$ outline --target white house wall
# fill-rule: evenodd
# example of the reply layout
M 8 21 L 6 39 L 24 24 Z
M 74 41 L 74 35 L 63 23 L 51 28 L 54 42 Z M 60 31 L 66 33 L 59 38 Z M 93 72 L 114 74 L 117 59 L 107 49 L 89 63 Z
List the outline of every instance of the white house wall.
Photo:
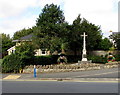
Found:
M 14 51 L 15 53 L 15 46 L 11 47 L 11 48 L 6 51 L 8 51 L 8 55 L 11 55 Z
M 35 56 L 43 56 L 50 55 L 49 51 L 45 51 L 45 54 L 42 54 L 42 50 L 40 49 L 36 49 L 35 52 Z
M 35 52 L 35 56 L 43 56 L 51 54 L 48 52 L 50 51 L 45 51 L 45 54 L 42 54 L 42 50 L 40 49 L 36 49 Z M 8 51 L 8 55 L 11 55 L 14 51 L 15 53 L 16 48 L 15 50 L 15 46 L 11 47 L 11 48 L 6 51 Z M 20 43 L 19 44 L 20 46 Z M 18 47 L 18 44 L 17 45 Z

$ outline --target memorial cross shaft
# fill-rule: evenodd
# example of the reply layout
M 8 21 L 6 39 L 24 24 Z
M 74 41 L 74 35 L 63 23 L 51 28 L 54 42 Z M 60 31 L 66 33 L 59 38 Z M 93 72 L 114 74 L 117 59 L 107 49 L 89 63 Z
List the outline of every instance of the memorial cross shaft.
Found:
M 82 61 L 87 61 L 87 56 L 86 51 L 87 53 L 86 48 L 86 42 L 85 37 L 88 35 L 85 35 L 85 31 L 83 35 L 80 36 L 83 36 L 83 46 L 82 57 Z

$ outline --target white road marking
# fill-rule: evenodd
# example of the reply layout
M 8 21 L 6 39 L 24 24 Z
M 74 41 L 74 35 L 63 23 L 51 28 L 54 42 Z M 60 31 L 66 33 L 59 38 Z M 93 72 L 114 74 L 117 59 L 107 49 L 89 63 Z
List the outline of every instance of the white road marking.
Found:
M 2 79 L 17 79 L 22 75 L 9 75 L 6 77 Z

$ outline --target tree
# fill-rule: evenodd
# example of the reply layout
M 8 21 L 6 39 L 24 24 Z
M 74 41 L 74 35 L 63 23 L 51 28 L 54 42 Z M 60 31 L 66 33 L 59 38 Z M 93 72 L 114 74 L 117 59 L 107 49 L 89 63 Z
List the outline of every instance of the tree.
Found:
M 49 49 L 47 50 L 55 51 L 55 50 L 59 51 L 59 50 L 63 51 L 68 49 L 73 50 L 75 55 L 76 55 L 78 50 L 79 52 L 82 48 L 83 40 L 84 39 L 80 36 L 84 33 L 82 32 L 87 32 L 85 33 L 89 36 L 86 38 L 87 46 L 87 50 L 96 50 L 101 49 L 100 42 L 101 44 L 102 38 L 100 26 L 96 26 L 96 25 L 89 22 L 84 18 L 81 18 L 80 15 L 74 20 L 72 25 L 69 25 L 69 24 L 65 22 L 65 16 L 64 18 L 63 13 L 60 9 L 60 7 L 56 7 L 58 6 L 53 4 L 49 5 L 48 4 L 43 8 L 42 12 L 39 16 L 39 17 L 36 22 L 36 28 L 34 33 L 36 37 L 35 40 L 36 45 L 39 45 L 38 48 Z
M 32 43 L 30 42 L 26 42 L 22 43 L 20 46 L 16 46 L 16 50 L 14 54 L 8 55 L 3 58 L 2 68 L 2 72 L 7 73 L 14 72 L 18 72 L 26 66 L 31 64 L 35 64 L 34 61 L 34 56 L 35 52 L 34 51 L 34 47 Z
M 70 27 L 70 33 L 69 37 L 70 35 L 69 43 L 70 49 L 73 50 L 75 55 L 78 53 L 76 52 L 82 50 L 83 46 L 82 48 L 83 44 L 83 38 L 80 36 L 83 35 L 84 31 L 88 36 L 86 38 L 86 42 L 87 50 L 95 50 L 100 49 L 99 45 L 102 39 L 102 37 L 100 27 L 88 22 L 86 19 L 80 17 L 80 15 L 78 15 L 78 17 L 74 20 L 72 25 Z
M 43 9 L 41 15 L 40 13 L 38 20 L 37 18 L 36 24 L 37 28 L 36 28 L 34 33 L 35 35 L 35 40 L 34 38 L 35 43 L 39 45 L 38 48 L 51 50 L 52 51 L 59 50 L 64 43 L 64 40 L 63 35 L 65 36 L 67 23 L 65 23 L 63 13 L 57 5 L 52 4 L 48 5 L 47 3 Z
M 116 45 L 116 47 L 119 51 L 120 49 L 120 33 L 119 32 L 114 34 L 113 34 L 109 36 L 112 40 L 113 38 L 113 40 Z
M 63 23 L 64 22 L 64 18 L 65 18 L 63 15 L 63 11 L 60 10 L 60 6 L 58 7 L 57 5 L 51 4 L 50 5 L 46 4 L 42 11 L 42 12 L 39 16 L 39 18 L 37 18 L 36 25 L 39 26 L 46 26 L 47 25 L 48 26 L 48 24 L 54 25 L 52 24 L 56 25 L 55 24 Z M 46 27 L 46 29 L 49 28 L 49 27 Z
M 112 46 L 112 44 L 108 38 L 106 38 L 102 39 L 102 41 L 100 43 L 99 48 L 103 50 L 109 50 Z
M 14 72 L 15 73 L 19 72 L 20 69 L 23 69 L 23 65 L 24 65 L 21 61 L 18 55 L 14 54 L 10 54 L 12 55 L 8 55 L 3 58 L 2 67 L 2 72 L 5 73 L 9 73 Z
M 13 36 L 13 40 L 19 39 L 20 38 L 24 36 L 26 36 L 32 33 L 33 33 L 34 26 L 31 30 L 31 28 L 25 29 L 25 28 L 19 31 L 15 32 Z
M 77 55 L 77 51 L 81 50 L 82 48 L 82 40 L 81 36 L 82 32 L 81 30 L 81 26 L 82 18 L 81 20 L 80 15 L 78 15 L 78 17 L 74 20 L 72 25 L 70 25 L 69 30 L 70 31 L 68 37 L 69 35 L 69 46 L 70 50 L 74 51 L 74 55 Z
M 99 26 L 97 26 L 94 24 L 90 23 L 85 19 L 83 17 L 83 20 L 81 24 L 81 30 L 82 32 L 86 32 L 87 36 L 88 35 L 86 39 L 86 41 L 87 45 L 86 43 L 87 50 L 99 50 L 99 48 L 100 50 L 99 45 L 102 39 L 101 31 L 102 32 Z
M 35 63 L 34 62 L 34 57 L 35 53 L 34 49 L 35 50 L 33 43 L 29 42 L 24 42 L 23 44 L 22 42 L 20 46 L 16 46 L 16 49 L 15 54 L 18 55 L 21 62 L 22 64 L 23 62 L 24 66 L 31 64 Z
M 14 45 L 14 43 L 12 43 L 12 39 L 10 37 L 8 33 L 8 35 L 3 33 L 1 34 L 2 36 L 1 35 L 2 39 L 2 55 L 3 57 L 7 55 L 7 49 L 8 49 Z

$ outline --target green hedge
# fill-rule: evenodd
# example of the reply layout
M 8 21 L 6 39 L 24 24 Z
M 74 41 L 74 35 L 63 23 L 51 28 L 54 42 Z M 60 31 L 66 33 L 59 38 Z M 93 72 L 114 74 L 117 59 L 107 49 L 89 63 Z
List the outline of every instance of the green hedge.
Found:
M 4 57 L 2 65 L 2 72 L 4 73 L 19 72 L 19 70 L 23 68 L 28 65 L 46 65 L 57 64 L 57 60 L 59 56 L 59 55 L 42 56 L 35 56 L 31 59 L 34 61 L 31 62 L 27 61 L 29 62 L 23 61 L 26 59 L 27 60 L 29 59 L 20 58 L 20 56 L 13 54 L 11 55 L 7 55 L 9 56 Z M 93 63 L 106 63 L 107 61 L 107 57 L 99 56 L 88 55 L 88 57 L 87 55 L 88 60 L 92 60 Z M 67 58 L 67 62 L 70 63 L 77 63 L 79 59 L 80 60 L 81 60 L 81 56 L 66 55 L 68 56 L 66 56 Z M 117 61 L 120 57 L 120 55 L 119 55 L 116 57 Z M 29 60 L 31 60 L 30 58 Z
M 35 62 L 31 65 L 35 65 L 33 64 L 38 65 L 46 65 L 57 64 L 57 60 L 59 56 L 60 55 L 51 55 L 49 56 L 35 56 L 34 61 Z M 77 61 L 82 59 L 81 58 L 80 56 L 68 55 L 66 56 L 67 60 L 68 63 L 79 62 Z
M 56 64 L 57 62 L 57 60 L 58 56 L 35 56 L 34 60 L 34 64 L 37 65 L 47 65 Z
M 77 60 L 81 60 L 81 56 L 79 55 L 74 56 L 76 55 L 68 55 L 66 56 L 67 58 L 68 63 L 77 63 L 79 61 Z
M 97 56 L 89 55 L 88 58 L 88 60 L 92 60 L 92 63 L 103 63 L 103 64 L 107 63 L 107 57 L 105 56 L 106 57 L 101 56 Z
M 120 54 L 116 55 L 115 54 L 115 59 L 116 61 L 120 61 Z

